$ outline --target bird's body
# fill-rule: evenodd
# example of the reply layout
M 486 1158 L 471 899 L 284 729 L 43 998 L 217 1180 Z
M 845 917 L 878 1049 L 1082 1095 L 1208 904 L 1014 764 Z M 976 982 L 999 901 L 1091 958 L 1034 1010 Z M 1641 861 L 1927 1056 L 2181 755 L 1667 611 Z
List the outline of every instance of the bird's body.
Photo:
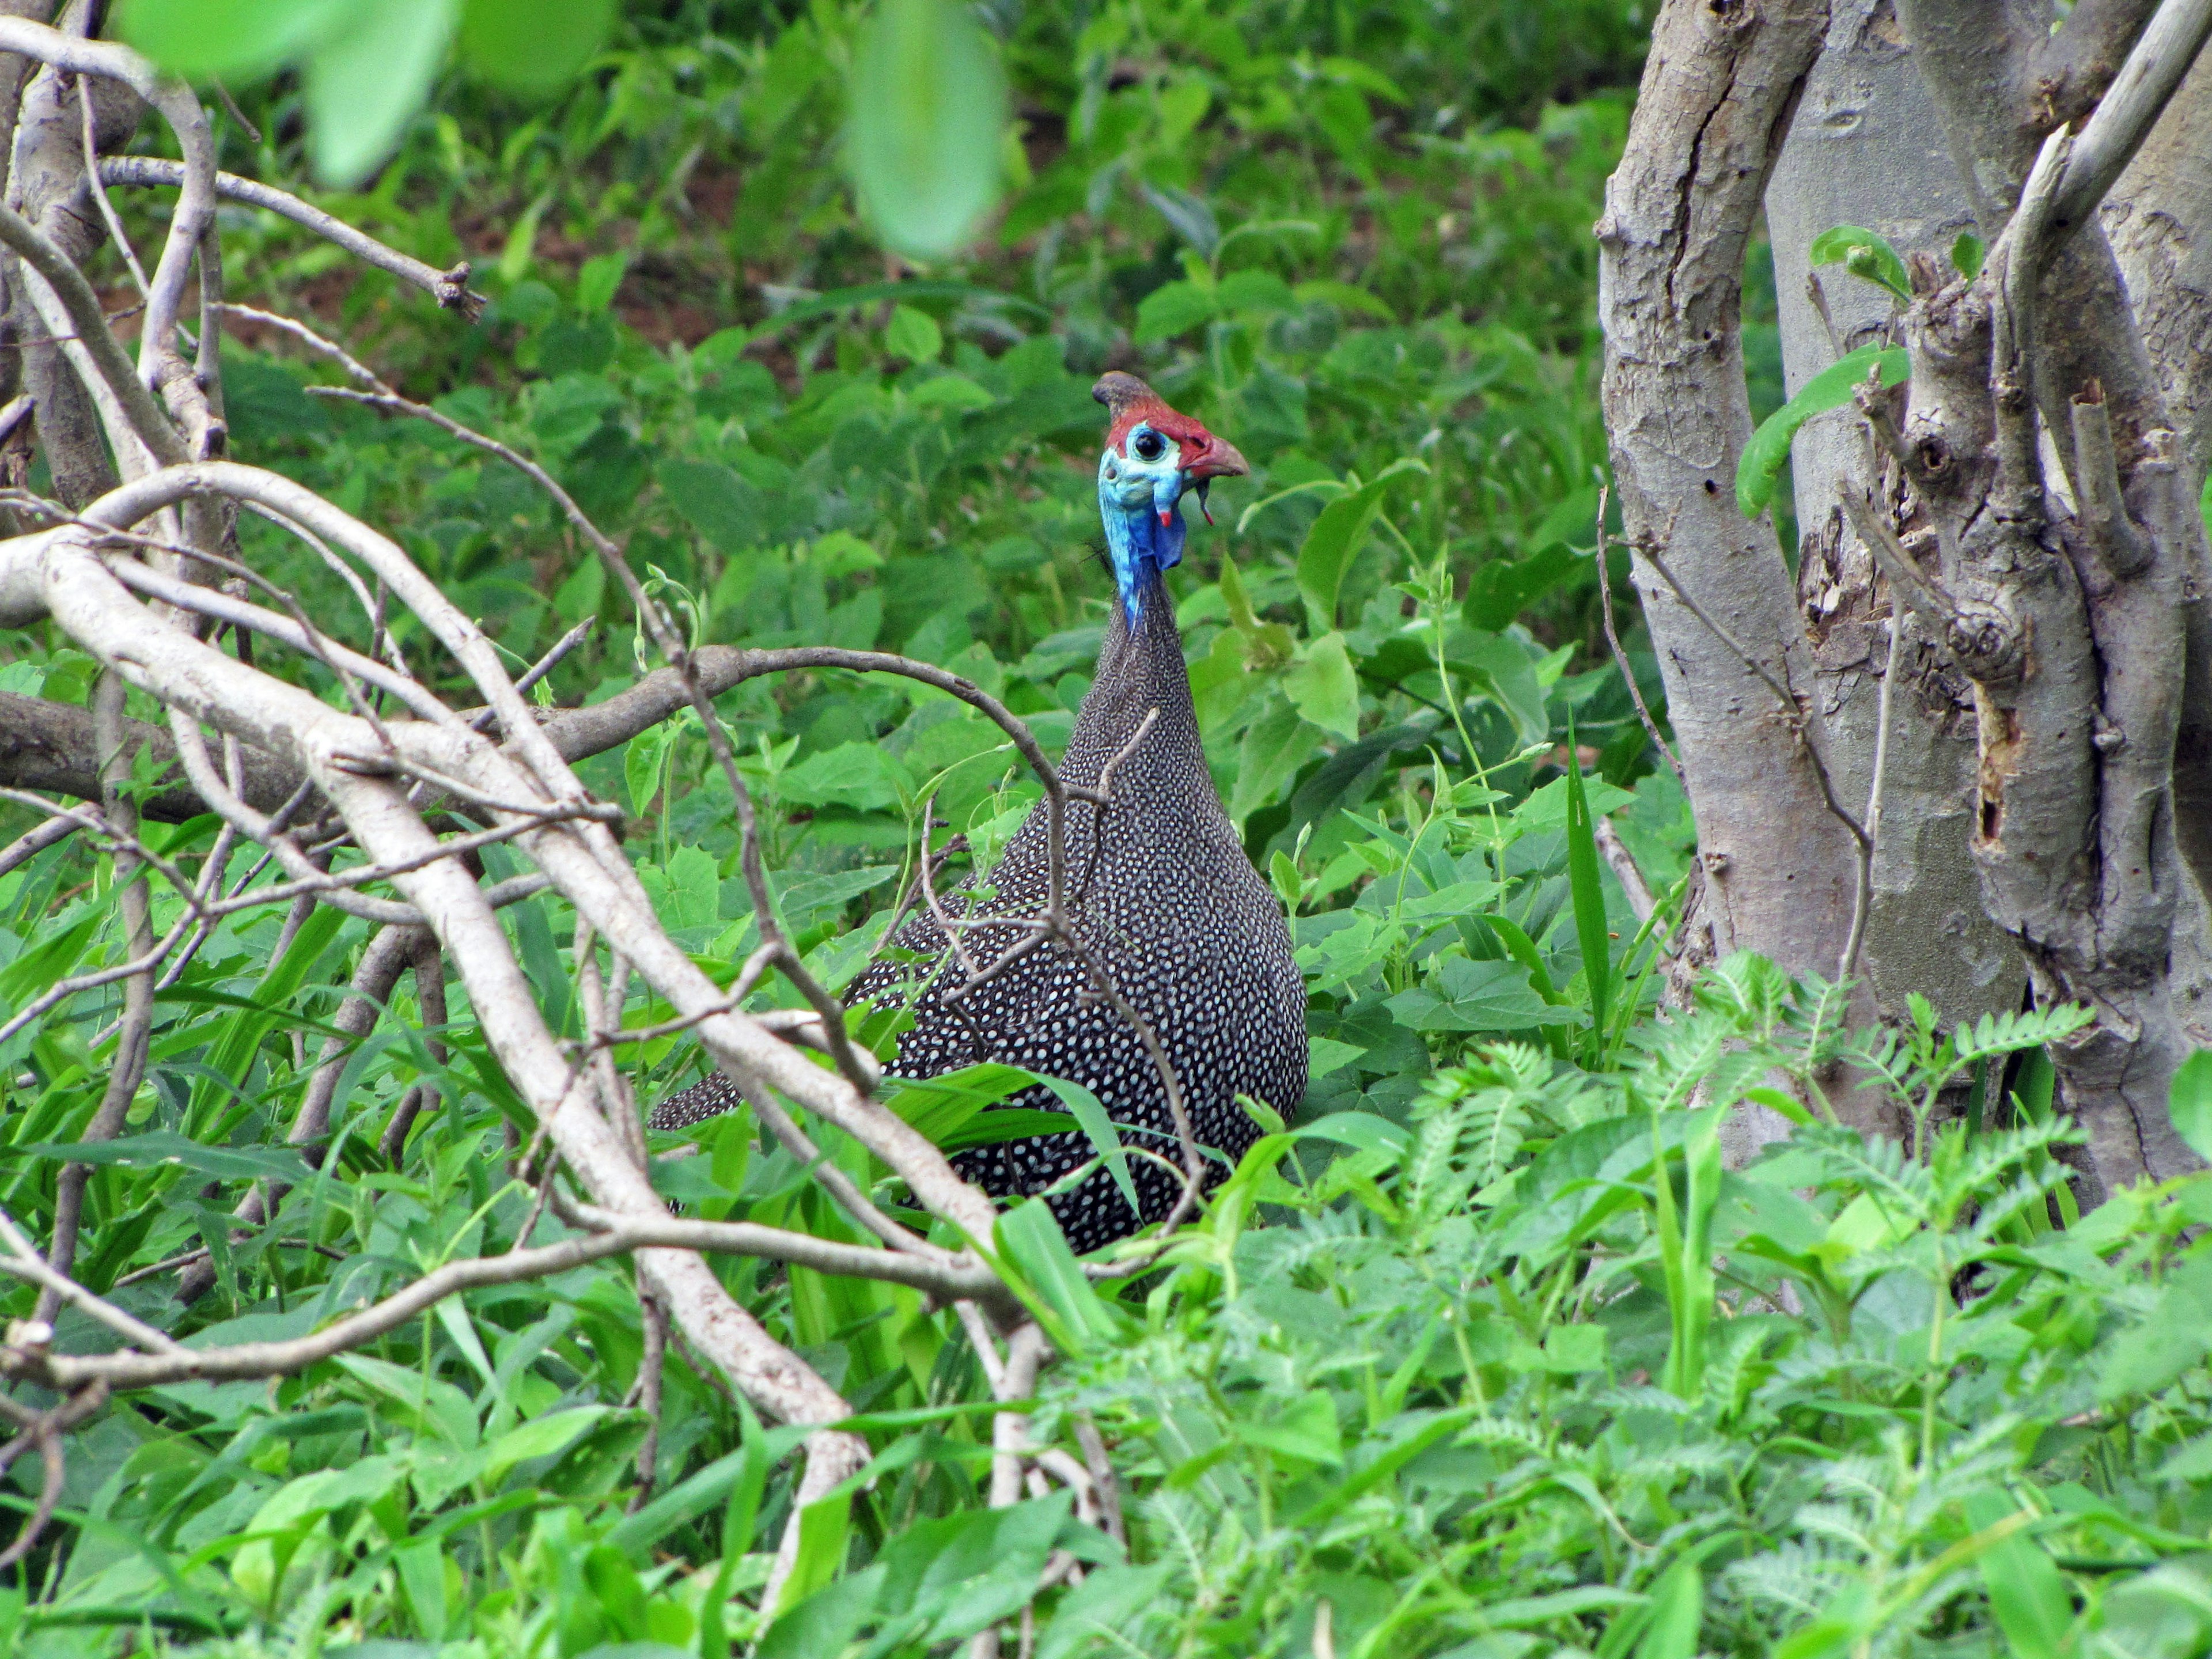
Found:
M 1241 846 L 1206 767 L 1177 628 L 1161 573 L 1180 556 L 1184 531 L 1177 504 L 1185 485 L 1245 471 L 1241 456 L 1126 375 L 1108 375 L 1097 392 L 1115 417 L 1099 474 L 1101 503 L 1117 586 L 1114 616 L 1060 768 L 1067 786 L 1097 791 L 1110 763 L 1107 807 L 1071 799 L 1065 819 L 1066 915 L 1071 927 L 1158 1038 L 1172 1064 L 1197 1142 L 1234 1163 L 1259 1133 L 1236 1097 L 1248 1094 L 1286 1115 L 1304 1093 L 1307 1063 L 1304 992 L 1281 909 Z M 1129 1164 L 1143 1213 L 1135 1217 L 1103 1168 L 1049 1200 L 1075 1250 L 1092 1250 L 1168 1213 L 1181 1189 L 1179 1145 L 1162 1077 L 1141 1036 L 1097 988 L 1090 965 L 1067 949 L 1048 944 L 969 988 L 936 920 L 918 915 L 846 994 L 848 1001 L 899 1001 L 913 1011 L 890 1072 L 913 1079 L 991 1060 L 1082 1084 L 1098 1097 L 1133 1153 Z M 945 897 L 954 918 L 1039 917 L 1047 908 L 1050 826 L 1040 802 L 991 872 Z M 1075 1130 L 975 1147 L 954 1158 L 960 1173 L 998 1196 L 1037 1194 L 1097 1154 L 1087 1136 Z M 736 1106 L 736 1093 L 713 1076 L 654 1111 L 655 1127 L 677 1127 Z M 986 970 L 1028 931 L 1011 923 L 962 929 L 968 960 Z M 1009 1106 L 1054 1110 L 1058 1098 L 1040 1086 L 1012 1098 Z

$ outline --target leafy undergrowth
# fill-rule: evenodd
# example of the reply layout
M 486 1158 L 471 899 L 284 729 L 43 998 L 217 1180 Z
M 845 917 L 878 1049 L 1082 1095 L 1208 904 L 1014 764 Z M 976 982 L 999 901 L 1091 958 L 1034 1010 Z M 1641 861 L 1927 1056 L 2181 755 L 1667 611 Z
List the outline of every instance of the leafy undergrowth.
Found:
M 130 1398 L 72 1437 L 60 1522 L 0 1596 L 0 1654 L 460 1654 L 939 1652 L 1029 1606 L 1038 1654 L 1687 1656 L 1696 1651 L 2191 1654 L 2212 1641 L 2210 1389 L 2212 1187 L 2194 1179 L 2072 1214 L 2037 1024 L 1895 1039 L 1838 1060 L 1836 997 L 1737 960 L 1707 976 L 1698 1012 L 1659 1018 L 1656 985 L 1688 861 L 1690 823 L 1602 643 L 1593 556 L 1600 472 L 1587 230 L 1621 137 L 1640 29 L 1632 9 L 1592 3 L 1220 9 L 1146 1 L 1000 18 L 1026 134 L 1000 236 L 965 262 L 885 286 L 832 164 L 847 15 L 685 3 L 638 8 L 586 86 L 538 111 L 450 99 L 369 192 L 331 205 L 432 262 L 474 256 L 493 310 L 470 332 L 267 220 L 238 216 L 234 290 L 319 322 L 419 394 L 545 461 L 710 642 L 883 646 L 969 673 L 1059 742 L 1090 680 L 1108 589 L 1092 555 L 1097 372 L 1136 366 L 1254 460 L 1172 577 L 1210 761 L 1248 847 L 1291 910 L 1310 991 L 1315 1083 L 1156 1273 L 1110 1303 L 1074 1289 L 1047 1235 L 1020 1223 L 1036 1304 L 1064 1352 L 1042 1383 L 1032 1431 L 1083 1466 L 1092 1429 L 1116 1472 L 1125 1544 L 1048 1498 L 988 1511 L 988 1391 L 957 1321 L 901 1291 L 726 1261 L 729 1288 L 850 1400 L 878 1456 L 864 1484 L 814 1511 L 786 1607 L 757 1606 L 792 1502 L 793 1445 L 671 1354 L 649 1501 L 635 1506 L 641 1329 L 628 1269 L 612 1263 L 452 1300 L 379 1345 L 272 1385 L 182 1386 Z M 365 934 L 332 914 L 227 919 L 159 1000 L 148 1082 L 91 1186 L 80 1266 L 88 1285 L 195 1344 L 300 1333 L 447 1260 L 508 1245 L 532 1214 L 506 1148 L 529 1130 L 460 994 L 430 1032 L 409 981 L 345 1060 L 317 1167 L 283 1145 Z M 785 921 L 825 977 L 849 978 L 908 878 L 926 801 L 985 859 L 1035 797 L 994 730 L 927 689 L 811 674 L 724 699 L 758 798 Z M 307 395 L 325 377 L 249 330 L 227 368 L 234 445 L 390 530 L 523 663 L 580 621 L 599 628 L 544 684 L 570 705 L 629 684 L 641 656 L 598 573 L 521 478 L 414 426 Z M 726 975 L 756 943 L 724 793 L 696 725 L 679 720 L 592 763 L 667 926 Z M 112 989 L 82 993 L 0 1047 L 0 1206 L 37 1234 L 106 1073 Z M 0 880 L 0 1007 L 122 958 L 111 863 L 70 842 Z M 696 1213 L 839 1231 L 820 1194 L 739 1114 L 657 1148 L 662 1189 Z M 1743 1094 L 1779 1110 L 1833 1064 L 1885 1074 L 1922 1127 L 1924 1163 L 1814 1122 L 1743 1171 L 1721 1170 L 1717 1124 Z M 90 665 L 40 635 L 7 637 L 0 690 L 83 702 Z M 249 520 L 247 554 L 339 633 L 353 600 L 322 567 Z M 268 143 L 225 137 L 230 169 L 296 179 L 289 88 L 245 92 Z M 562 986 L 570 923 L 543 899 L 506 913 L 538 983 Z M 1594 850 L 1592 818 L 1608 818 L 1660 901 L 1646 925 Z M 942 1139 L 975 1133 L 988 1083 L 900 1102 Z M 694 1074 L 696 1049 L 673 1037 L 632 1051 L 648 1100 Z M 290 1188 L 273 1224 L 233 1244 L 224 1218 L 252 1181 Z M 214 1290 L 185 1310 L 167 1262 L 211 1238 Z M 149 833 L 194 873 L 216 839 L 205 819 Z M 392 1157 L 384 1131 L 421 1085 L 438 1098 Z M 17 1461 L 0 1504 L 29 1510 L 37 1458 Z M 1036 1593 L 1055 1548 L 1085 1575 Z M 817 1129 L 857 1179 L 882 1173 Z M 107 1341 L 65 1314 L 62 1346 Z

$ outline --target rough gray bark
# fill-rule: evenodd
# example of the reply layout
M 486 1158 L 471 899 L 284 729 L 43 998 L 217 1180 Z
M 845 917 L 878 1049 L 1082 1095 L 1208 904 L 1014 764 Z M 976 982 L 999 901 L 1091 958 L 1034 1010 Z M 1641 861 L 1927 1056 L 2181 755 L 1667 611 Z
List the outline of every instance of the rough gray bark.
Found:
M 1626 535 L 1636 552 L 1632 578 L 1658 655 L 1698 831 L 1705 893 L 1685 961 L 1753 949 L 1794 972 L 1835 975 L 1850 929 L 1856 842 L 1826 799 L 1819 769 L 1829 742 L 1813 696 L 1814 666 L 1771 518 L 1745 522 L 1734 501 L 1736 462 L 1752 430 L 1739 335 L 1744 250 L 1800 88 L 1819 51 L 1829 14 L 1826 0 L 1790 0 L 1759 7 L 1724 0 L 1723 3 L 1668 4 L 1658 19 L 1622 166 L 1608 184 L 1605 214 L 1595 228 L 1601 248 L 1601 319 L 1607 336 L 1602 401 Z M 1759 1108 L 1729 1127 L 1731 1158 L 1784 1132 L 1779 1119 Z M 1850 1103 L 1865 1127 L 1894 1130 L 1871 1106 Z M 1767 679 L 1791 691 L 1795 707 L 1782 708 Z M 1683 591 L 1679 596 L 1650 556 L 1656 550 Z
M 2196 1164 L 2166 1114 L 2168 1082 L 2189 1048 L 2170 991 L 2173 927 L 2183 877 L 2176 850 L 2173 768 L 2181 717 L 2190 586 L 2207 560 L 2203 530 L 2161 392 L 2108 246 L 2095 222 L 2061 236 L 2067 156 L 2055 152 L 2025 193 L 2048 112 L 2019 89 L 2049 37 L 2040 11 L 2017 4 L 1900 0 L 1900 16 L 1993 254 L 1978 283 L 1945 282 L 1931 264 L 1916 270 L 1920 294 L 1905 318 L 1913 368 L 1898 453 L 1912 494 L 1896 528 L 1929 531 L 1936 612 L 1960 668 L 1974 681 L 1980 748 L 1972 850 L 1988 913 L 2017 940 L 2039 1001 L 2085 1002 L 2095 1020 L 2053 1051 L 2065 1101 L 2088 1133 L 2094 1189 L 2183 1172 Z M 2084 154 L 2114 128 L 2100 113 L 2081 137 Z M 2043 459 L 2038 419 L 2063 474 Z M 2201 34 L 2169 49 L 2194 52 Z
M 2106 204 L 2101 218 L 2179 434 L 2191 489 L 2200 489 L 2212 462 L 2212 57 L 2202 53 L 2179 91 Z M 2199 571 L 2185 619 L 2188 641 L 2187 680 L 2175 764 L 2176 825 L 2186 863 L 2198 874 L 2184 887 L 2175 944 L 2174 994 L 2186 1034 L 2199 1046 L 2212 1046 L 2212 925 L 2202 886 L 2203 872 L 2212 864 L 2212 615 L 2207 614 L 2212 580 Z
M 2203 0 L 2083 0 L 2057 32 L 2040 0 L 1809 0 L 1767 7 L 1671 0 L 1661 14 L 1626 157 L 1600 227 L 1606 416 L 1644 613 L 1658 648 L 1709 873 L 1709 949 L 1756 948 L 1795 971 L 1836 972 L 1859 842 L 1844 820 L 1864 804 L 1893 593 L 1911 603 L 1900 661 L 1915 696 L 1893 696 L 1886 844 L 1876 847 L 1864 972 L 1885 1006 L 1919 990 L 1958 1019 L 2012 1005 L 2024 975 L 2041 1002 L 2081 1001 L 2096 1019 L 2055 1052 L 2066 1103 L 2087 1129 L 2095 1190 L 2192 1166 L 2165 1112 L 2167 1082 L 2190 1044 L 2172 995 L 2178 912 L 2188 917 L 2180 959 L 2203 940 L 2182 862 L 2212 876 L 2212 638 L 2197 461 L 2175 436 L 2167 392 L 2195 423 L 2200 362 L 2163 374 L 2145 345 L 2094 210 L 2212 25 Z M 1813 237 L 1836 222 L 1872 227 L 1911 255 L 1916 299 L 1898 325 L 1914 356 L 1910 390 L 1807 429 L 1796 447 L 1803 544 L 1796 604 L 1765 526 L 1744 526 L 1728 497 L 1747 425 L 1735 339 L 1741 252 L 1762 185 L 1775 240 L 1792 387 L 1889 324 L 1890 297 L 1837 270 L 1826 274 L 1826 318 L 1807 296 L 1804 260 Z M 2206 319 L 2192 282 L 2195 226 L 2210 216 L 2197 114 L 2184 108 L 2138 173 L 2160 179 L 2129 198 L 2162 339 L 2191 339 Z M 1969 284 L 1942 257 L 1969 215 L 1993 248 L 1991 269 Z M 2070 119 L 2081 131 L 2049 155 L 2018 232 L 1999 243 L 2047 134 Z M 1764 1137 L 1770 1125 L 1735 1125 L 1735 1151 Z
M 1842 355 L 1889 334 L 1897 303 L 1887 289 L 1830 265 L 1814 270 L 1808 257 L 1815 237 L 1838 224 L 1870 228 L 1900 250 L 1946 250 L 1974 221 L 1890 0 L 1833 0 L 1823 52 L 1812 70 L 1764 202 L 1774 255 L 1786 388 L 1791 395 Z M 1927 995 L 1949 1023 L 2019 1006 L 2024 975 L 2015 950 L 1985 915 L 1966 847 L 1971 828 L 1976 736 L 1970 688 L 1932 637 L 1906 614 L 1885 769 L 1885 808 L 1874 866 L 1871 913 L 1859 965 L 1885 1015 L 1899 1014 L 1908 991 Z M 1800 431 L 1791 455 L 1799 531 L 1797 592 L 1839 793 L 1848 803 L 1868 799 L 1881 685 L 1896 609 L 1869 551 L 1851 530 L 1842 505 L 1844 491 L 1867 488 L 1870 452 L 1863 422 L 1848 409 L 1814 420 Z
M 7 204 L 77 263 L 82 264 L 106 237 L 104 226 L 88 197 L 85 176 L 81 106 L 75 79 L 47 66 L 33 76 L 21 93 L 9 171 Z M 62 346 L 47 343 L 54 334 L 16 278 L 10 280 L 9 328 L 22 347 L 22 387 L 33 399 L 40 445 L 48 461 L 55 495 L 74 509 L 113 489 L 118 478 L 90 396 Z M 119 145 L 136 130 L 144 106 L 133 92 L 112 82 L 100 82 L 94 94 L 96 137 L 102 149 Z

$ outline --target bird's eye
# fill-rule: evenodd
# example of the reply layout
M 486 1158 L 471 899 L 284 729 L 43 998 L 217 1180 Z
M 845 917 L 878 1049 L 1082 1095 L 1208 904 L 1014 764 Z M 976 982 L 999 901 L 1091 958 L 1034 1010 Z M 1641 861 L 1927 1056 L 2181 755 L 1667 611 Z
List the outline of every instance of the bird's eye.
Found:
M 1150 430 L 1144 430 L 1138 433 L 1132 441 L 1132 448 L 1139 458 L 1148 462 L 1158 460 L 1165 452 L 1165 441 L 1160 434 Z

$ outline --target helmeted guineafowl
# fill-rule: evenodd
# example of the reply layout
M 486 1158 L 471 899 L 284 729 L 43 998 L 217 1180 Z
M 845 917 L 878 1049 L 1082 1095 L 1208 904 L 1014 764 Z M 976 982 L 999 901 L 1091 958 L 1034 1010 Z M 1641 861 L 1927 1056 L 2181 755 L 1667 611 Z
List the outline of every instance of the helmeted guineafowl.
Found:
M 1069 922 L 1158 1037 L 1173 1063 L 1198 1142 L 1234 1163 L 1260 1132 L 1236 1097 L 1249 1094 L 1286 1115 L 1302 1098 L 1308 1071 L 1304 992 L 1281 908 L 1242 848 L 1206 769 L 1172 602 L 1161 579 L 1184 548 L 1183 493 L 1249 470 L 1236 448 L 1171 409 L 1137 377 L 1110 372 L 1093 389 L 1112 419 L 1098 473 L 1099 502 L 1118 592 L 1092 684 L 1080 708 L 1061 768 L 1067 784 L 1092 789 L 1112 761 L 1108 809 L 1071 800 L 1065 827 Z M 1048 945 L 952 1000 L 966 979 L 934 920 L 922 913 L 895 933 L 896 947 L 848 988 L 847 1001 L 912 1000 L 915 1025 L 901 1036 L 891 1074 L 915 1079 L 988 1060 L 1081 1083 L 1097 1095 L 1129 1146 L 1158 1155 L 1128 1160 L 1146 1223 L 1167 1215 L 1181 1190 L 1178 1145 L 1160 1076 L 1138 1034 L 1094 988 L 1088 969 L 1066 950 Z M 962 1175 L 996 1195 L 1036 1194 L 1097 1154 L 1086 1135 L 1073 1130 L 970 1148 L 953 1158 Z M 944 901 L 951 915 L 1040 915 L 1047 901 L 1048 823 L 1041 802 L 1008 844 L 975 902 L 958 889 Z M 1088 1251 L 1134 1231 L 1140 1223 L 1103 1167 L 1049 1200 L 1074 1249 Z M 664 1101 L 650 1118 L 654 1128 L 678 1128 L 736 1107 L 736 1089 L 718 1074 Z M 966 929 L 963 943 L 972 961 L 988 965 L 1024 935 L 1010 926 Z M 1058 1098 L 1040 1086 L 1012 1097 L 1007 1106 L 1057 1110 Z

